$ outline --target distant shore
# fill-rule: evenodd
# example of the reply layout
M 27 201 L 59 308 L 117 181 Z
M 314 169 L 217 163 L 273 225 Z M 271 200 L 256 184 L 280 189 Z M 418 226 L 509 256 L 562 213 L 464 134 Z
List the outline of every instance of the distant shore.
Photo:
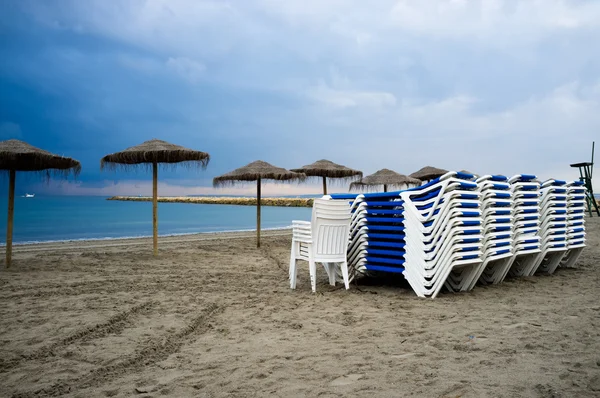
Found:
M 242 197 L 159 197 L 157 201 L 164 203 L 181 203 L 204 204 L 239 205 L 255 206 L 257 202 L 256 198 Z M 261 206 L 292 207 L 312 207 L 313 202 L 313 198 L 261 198 Z M 153 198 L 149 197 L 117 196 L 113 196 L 106 200 L 125 201 L 138 201 L 149 202 Z
M 157 201 L 165 203 L 181 203 L 204 204 L 239 205 L 256 206 L 256 198 L 244 197 L 159 197 Z M 306 207 L 311 208 L 313 204 L 313 198 L 261 198 L 261 206 L 288 207 Z M 121 196 L 114 196 L 106 199 L 116 201 L 132 201 L 149 202 L 153 199 L 150 197 Z M 597 202 L 600 206 L 600 199 L 597 199 Z

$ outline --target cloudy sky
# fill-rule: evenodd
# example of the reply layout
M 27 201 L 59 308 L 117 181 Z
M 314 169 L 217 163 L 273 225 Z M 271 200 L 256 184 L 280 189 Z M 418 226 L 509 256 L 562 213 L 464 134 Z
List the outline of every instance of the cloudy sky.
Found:
M 427 164 L 453 170 L 467 169 L 480 174 L 534 173 L 543 178 L 577 178 L 569 163 L 590 160 L 591 141 L 600 137 L 600 1 L 587 0 L 225 0 L 5 0 L 0 3 L 0 139 L 18 138 L 45 149 L 80 159 L 84 170 L 78 181 L 38 186 L 36 179 L 25 180 L 20 187 L 50 194 L 149 194 L 148 173 L 100 173 L 99 158 L 154 137 L 211 153 L 211 163 L 205 172 L 162 172 L 162 195 L 212 193 L 211 178 L 258 159 L 291 169 L 324 158 L 370 173 L 385 167 L 408 174 Z M 318 193 L 320 185 L 268 186 L 266 193 Z M 600 188 L 600 171 L 595 181 Z

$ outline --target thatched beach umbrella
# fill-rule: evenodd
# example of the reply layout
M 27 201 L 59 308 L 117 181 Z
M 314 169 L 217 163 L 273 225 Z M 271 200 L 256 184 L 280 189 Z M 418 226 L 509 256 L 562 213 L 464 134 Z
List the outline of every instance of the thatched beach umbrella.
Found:
M 430 166 L 426 166 L 421 169 L 409 175 L 410 177 L 418 179 L 422 181 L 430 180 L 441 176 L 449 172 L 446 170 Z
M 139 167 L 152 167 L 153 173 L 153 252 L 155 256 L 158 254 L 158 234 L 157 205 L 158 192 L 157 191 L 158 169 L 159 164 L 169 165 L 173 166 L 178 163 L 183 163 L 189 167 L 192 166 L 205 169 L 209 163 L 210 157 L 209 153 L 193 150 L 157 139 L 153 139 L 136 146 L 128 148 L 123 151 L 107 155 L 101 159 L 101 169 L 115 169 L 120 167 L 127 169 Z
M 363 178 L 360 181 L 351 183 L 350 190 L 360 190 L 368 186 L 374 186 L 383 185 L 384 192 L 387 192 L 388 186 L 417 185 L 421 185 L 421 180 L 407 176 L 388 169 L 381 169 L 373 174 Z
M 16 171 L 37 172 L 44 172 L 47 179 L 52 174 L 62 177 L 67 177 L 71 172 L 75 175 L 79 174 L 81 167 L 80 163 L 74 159 L 53 154 L 44 150 L 37 148 L 18 140 L 13 139 L 0 142 L 0 170 L 9 171 L 9 188 L 7 229 L 6 244 L 6 268 L 10 267 L 12 256 L 13 221 L 14 211 L 14 200 L 16 176 Z
M 285 181 L 294 180 L 304 180 L 306 176 L 301 173 L 297 173 L 281 168 L 272 165 L 266 162 L 259 160 L 220 176 L 213 179 L 213 187 L 219 187 L 236 184 L 238 182 L 257 181 L 257 247 L 260 247 L 261 202 L 261 180 Z
M 302 168 L 291 169 L 292 172 L 303 173 L 308 177 L 322 177 L 323 183 L 323 194 L 327 195 L 327 178 L 342 179 L 347 179 L 362 178 L 362 172 L 357 170 L 352 169 L 342 165 L 336 164 L 328 160 L 317 160 L 312 164 L 301 167 Z

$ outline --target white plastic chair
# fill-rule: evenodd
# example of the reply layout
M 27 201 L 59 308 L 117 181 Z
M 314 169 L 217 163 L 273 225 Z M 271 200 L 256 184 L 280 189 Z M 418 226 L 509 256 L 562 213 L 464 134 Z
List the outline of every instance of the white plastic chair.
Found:
M 312 221 L 293 221 L 293 232 L 289 271 L 290 285 L 292 289 L 296 289 L 297 269 L 297 260 L 303 260 L 308 262 L 312 291 L 316 293 L 316 263 L 322 263 L 329 277 L 330 284 L 335 286 L 335 268 L 332 263 L 341 263 L 341 267 L 345 288 L 349 290 L 349 276 L 347 260 L 351 214 L 349 202 L 324 199 L 315 199 L 313 204 Z

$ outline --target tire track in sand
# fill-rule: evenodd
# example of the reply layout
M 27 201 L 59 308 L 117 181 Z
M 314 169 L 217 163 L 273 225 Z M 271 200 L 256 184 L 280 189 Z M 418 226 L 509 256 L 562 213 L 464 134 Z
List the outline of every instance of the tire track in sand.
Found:
M 160 338 L 153 339 L 146 342 L 132 355 L 110 365 L 100 367 L 93 370 L 81 377 L 69 380 L 59 381 L 50 386 L 35 391 L 14 393 L 11 397 L 18 398 L 49 396 L 58 396 L 75 392 L 80 390 L 105 384 L 113 379 L 119 378 L 165 359 L 174 353 L 179 351 L 182 346 L 190 340 L 192 336 L 204 333 L 213 326 L 206 322 L 216 314 L 222 312 L 224 308 L 215 304 L 211 304 L 206 308 L 185 327 L 173 334 Z
M 283 261 L 280 260 L 273 252 L 269 244 L 263 244 L 260 250 L 265 258 L 266 258 L 273 263 L 280 269 L 285 272 L 287 271 L 286 266 Z
M 10 294 L 0 294 L 0 300 L 42 299 L 54 297 L 64 297 L 84 295 L 99 294 L 103 295 L 134 291 L 143 292 L 159 290 L 173 292 L 177 292 L 186 289 L 181 287 L 181 278 L 165 276 L 159 274 L 142 276 L 134 275 L 128 275 L 136 280 L 129 281 L 117 280 L 98 281 L 77 283 L 61 286 L 42 285 L 37 287 L 37 289 L 26 289 L 21 292 Z M 188 277 L 186 280 L 201 282 L 205 279 L 200 277 Z
M 147 301 L 115 315 L 104 322 L 93 325 L 82 329 L 54 343 L 42 347 L 30 354 L 27 354 L 20 357 L 9 360 L 0 359 L 0 373 L 3 373 L 13 368 L 23 361 L 27 361 L 41 359 L 51 356 L 55 356 L 54 351 L 70 345 L 76 342 L 80 343 L 95 339 L 101 338 L 111 334 L 116 335 L 120 334 L 127 326 L 131 325 L 131 317 L 146 312 L 159 303 L 155 301 Z

